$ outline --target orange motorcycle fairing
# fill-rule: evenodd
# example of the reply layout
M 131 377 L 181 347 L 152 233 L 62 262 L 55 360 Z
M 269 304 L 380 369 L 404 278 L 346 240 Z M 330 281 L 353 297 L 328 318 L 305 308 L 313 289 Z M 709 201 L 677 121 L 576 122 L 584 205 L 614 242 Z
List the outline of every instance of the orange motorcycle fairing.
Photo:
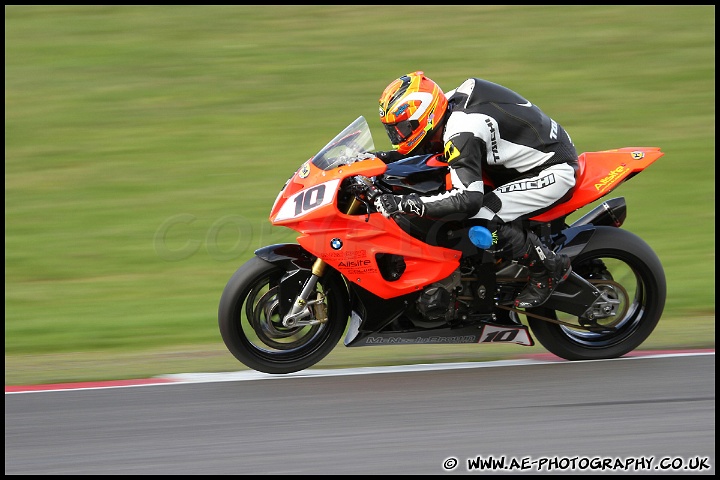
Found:
M 273 225 L 284 226 L 299 232 L 298 243 L 309 252 L 340 272 L 350 281 L 384 299 L 392 298 L 422 290 L 426 286 L 447 277 L 458 268 L 461 252 L 451 249 L 429 245 L 409 235 L 394 222 L 378 213 L 349 214 L 339 210 L 337 198 L 340 184 L 347 178 L 359 175 L 370 177 L 383 173 L 387 166 L 380 160 L 367 160 L 329 170 L 321 170 L 308 161 L 293 175 L 279 195 L 271 211 L 270 220 Z M 405 267 L 401 278 L 388 280 L 382 275 L 378 263 L 379 256 L 388 254 L 402 257 Z

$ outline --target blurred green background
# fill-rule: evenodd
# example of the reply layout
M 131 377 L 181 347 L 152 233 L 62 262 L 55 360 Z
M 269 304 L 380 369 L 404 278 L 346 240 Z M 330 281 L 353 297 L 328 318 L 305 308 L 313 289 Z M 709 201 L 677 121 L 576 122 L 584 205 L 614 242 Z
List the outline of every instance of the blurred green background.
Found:
M 5 6 L 5 384 L 117 379 L 193 371 L 224 371 L 245 369 L 225 350 L 217 328 L 217 303 L 229 276 L 262 245 L 294 240 L 293 232 L 269 227 L 267 216 L 278 191 L 298 166 L 359 115 L 368 118 L 378 149 L 391 148 L 377 118 L 377 98 L 388 83 L 404 73 L 421 69 L 448 91 L 474 75 L 515 89 L 559 121 L 571 134 L 579 152 L 630 146 L 660 146 L 666 156 L 609 196 L 625 196 L 629 207 L 625 227 L 644 238 L 663 260 L 668 280 L 667 307 L 657 330 L 641 348 L 714 348 L 715 318 L 715 6 L 459 6 L 445 7 L 347 6 Z M 398 346 L 353 349 L 339 348 L 317 367 L 480 360 L 544 351 L 541 347 Z

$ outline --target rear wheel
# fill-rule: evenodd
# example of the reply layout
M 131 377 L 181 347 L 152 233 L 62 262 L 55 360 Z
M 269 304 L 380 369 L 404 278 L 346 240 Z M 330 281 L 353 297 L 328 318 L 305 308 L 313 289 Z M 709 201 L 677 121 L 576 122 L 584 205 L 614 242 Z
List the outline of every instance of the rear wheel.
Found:
M 220 330 L 224 343 L 232 354 L 245 365 L 258 371 L 275 374 L 285 374 L 309 368 L 324 358 L 337 344 L 345 330 L 348 318 L 346 287 L 337 274 L 330 272 L 319 281 L 310 299 L 324 299 L 311 308 L 314 317 L 322 318 L 327 314 L 327 321 L 313 325 L 283 326 L 280 308 L 279 285 L 286 271 L 280 267 L 257 257 L 253 258 L 237 270 L 226 286 L 220 301 L 218 316 Z
M 592 283 L 615 304 L 612 315 L 596 321 L 598 325 L 609 328 L 607 332 L 590 332 L 584 329 L 549 322 L 528 316 L 528 322 L 537 340 L 549 351 L 567 360 L 580 360 L 614 358 L 619 357 L 637 348 L 654 330 L 663 312 L 666 296 L 666 284 L 664 272 L 659 259 L 648 245 L 637 237 L 625 231 L 615 229 L 615 233 L 602 233 L 577 257 L 573 259 L 573 271 Z M 583 320 L 565 313 L 541 307 L 528 312 L 578 325 Z M 606 241 L 597 241 L 605 237 Z

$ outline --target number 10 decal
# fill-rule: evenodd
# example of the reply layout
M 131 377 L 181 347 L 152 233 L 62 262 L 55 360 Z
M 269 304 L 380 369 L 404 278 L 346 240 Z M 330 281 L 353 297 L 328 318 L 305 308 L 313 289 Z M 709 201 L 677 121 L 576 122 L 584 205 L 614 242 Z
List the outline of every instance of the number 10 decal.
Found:
M 485 325 L 482 330 L 478 343 L 514 343 L 528 346 L 532 346 L 534 343 L 528 333 L 527 327 L 523 326 L 511 327 L 512 326 L 502 327 L 495 325 Z
M 341 179 L 336 179 L 323 183 L 319 184 L 298 192 L 287 198 L 273 221 L 276 222 L 292 219 L 296 219 L 332 202 L 339 185 Z
M 295 207 L 295 216 L 301 215 L 304 211 L 308 211 L 322 204 L 323 202 L 325 191 L 325 184 L 320 184 L 305 191 L 298 194 L 294 199 Z

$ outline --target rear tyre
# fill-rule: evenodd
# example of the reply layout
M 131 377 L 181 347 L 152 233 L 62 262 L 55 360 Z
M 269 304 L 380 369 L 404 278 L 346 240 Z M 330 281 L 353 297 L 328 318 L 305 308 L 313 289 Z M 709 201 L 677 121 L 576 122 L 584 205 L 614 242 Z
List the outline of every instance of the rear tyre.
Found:
M 611 333 L 596 333 L 585 330 L 552 323 L 528 316 L 528 322 L 535 337 L 549 351 L 567 360 L 585 360 L 615 358 L 631 352 L 646 340 L 655 328 L 662 314 L 666 298 L 666 282 L 663 268 L 654 251 L 640 238 L 629 232 L 611 227 L 598 227 L 596 233 L 582 253 L 572 260 L 573 271 L 592 283 L 609 297 L 619 302 L 615 315 L 598 321 L 599 325 L 615 328 Z M 528 312 L 571 323 L 578 324 L 580 320 L 567 314 L 540 306 Z

